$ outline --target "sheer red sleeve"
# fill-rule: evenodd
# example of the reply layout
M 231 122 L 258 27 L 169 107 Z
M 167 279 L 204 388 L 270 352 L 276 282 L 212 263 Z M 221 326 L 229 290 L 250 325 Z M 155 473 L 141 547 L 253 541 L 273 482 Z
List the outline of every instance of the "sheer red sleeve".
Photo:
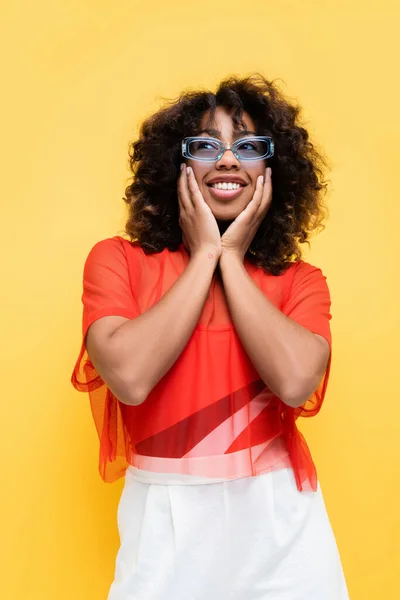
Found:
M 119 401 L 109 390 L 91 362 L 86 351 L 85 340 L 90 325 L 96 320 L 106 316 L 123 316 L 130 319 L 138 316 L 138 310 L 132 290 L 127 260 L 122 238 L 114 237 L 99 242 L 92 248 L 85 262 L 83 277 L 83 295 L 82 346 L 71 377 L 72 384 L 79 391 L 88 392 L 93 416 L 100 443 L 99 470 L 102 477 L 105 481 L 111 482 L 124 475 L 127 465 L 128 440 L 122 419 Z
M 305 262 L 300 261 L 293 266 L 293 276 L 288 290 L 286 303 L 283 309 L 284 314 L 308 330 L 325 338 L 331 349 L 330 312 L 330 295 L 326 280 L 320 269 L 316 268 Z M 321 408 L 325 395 L 328 383 L 331 363 L 331 355 L 324 375 L 317 389 L 303 405 L 294 409 L 283 404 L 283 415 L 282 413 L 284 431 L 296 478 L 298 489 L 317 489 L 317 473 L 307 444 L 303 436 L 296 426 L 296 421 L 299 416 L 308 417 L 316 415 Z
M 320 269 L 314 267 L 300 260 L 295 266 L 288 297 L 283 310 L 284 314 L 308 330 L 325 338 L 328 342 L 330 347 L 332 342 L 331 338 L 330 323 L 331 316 L 330 311 L 331 302 L 329 290 L 325 278 Z M 320 410 L 324 397 L 329 376 L 330 366 L 330 359 L 324 377 L 315 393 L 309 398 L 303 406 L 296 410 L 299 416 L 314 416 Z

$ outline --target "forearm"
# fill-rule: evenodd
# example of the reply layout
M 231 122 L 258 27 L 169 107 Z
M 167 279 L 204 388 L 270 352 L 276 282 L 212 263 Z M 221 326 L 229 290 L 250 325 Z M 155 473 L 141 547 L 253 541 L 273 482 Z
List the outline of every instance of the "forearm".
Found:
M 314 334 L 287 317 L 269 301 L 248 275 L 242 262 L 234 256 L 221 257 L 220 265 L 222 278 L 229 308 L 236 330 L 247 353 L 254 366 L 267 386 L 289 406 L 300 406 L 317 387 L 325 371 L 329 354 L 329 349 L 326 340 Z
M 109 339 L 109 352 L 113 357 L 114 365 L 129 392 L 129 404 L 139 404 L 144 400 L 153 388 L 167 372 L 181 354 L 199 320 L 209 289 L 217 261 L 205 252 L 191 258 L 184 272 L 161 299 L 147 311 L 135 319 L 127 321 L 116 330 Z

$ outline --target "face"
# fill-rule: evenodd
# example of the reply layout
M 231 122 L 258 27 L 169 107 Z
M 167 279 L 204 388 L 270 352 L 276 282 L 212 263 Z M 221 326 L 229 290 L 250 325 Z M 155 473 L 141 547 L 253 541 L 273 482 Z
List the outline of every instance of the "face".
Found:
M 248 161 L 240 161 L 236 158 L 231 150 L 226 150 L 220 160 L 216 162 L 203 162 L 189 159 L 188 163 L 192 168 L 198 185 L 205 201 L 209 206 L 216 219 L 220 221 L 230 221 L 236 218 L 250 202 L 254 194 L 258 176 L 265 175 L 266 160 Z M 214 121 L 210 123 L 209 113 L 204 114 L 201 123 L 199 136 L 219 138 L 224 144 L 231 144 L 239 138 L 257 135 L 254 123 L 247 113 L 243 111 L 242 120 L 245 126 L 245 130 L 235 130 L 230 111 L 223 107 L 217 107 Z M 232 190 L 218 189 L 218 184 L 223 182 L 236 184 Z

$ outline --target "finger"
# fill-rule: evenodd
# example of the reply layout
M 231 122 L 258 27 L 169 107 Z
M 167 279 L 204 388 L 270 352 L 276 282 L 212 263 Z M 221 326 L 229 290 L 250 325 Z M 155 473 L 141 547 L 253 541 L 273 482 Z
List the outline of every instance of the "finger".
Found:
M 190 194 L 193 205 L 198 206 L 206 203 L 201 193 L 195 177 L 192 168 L 188 166 L 187 171 L 187 181 Z
M 271 168 L 267 168 L 265 174 L 265 180 L 262 193 L 262 198 L 261 203 L 259 209 L 259 214 L 265 214 L 270 206 L 272 199 L 272 172 Z
M 257 178 L 255 191 L 252 199 L 247 206 L 242 212 L 235 220 L 239 220 L 251 221 L 258 212 L 260 208 L 262 200 L 263 190 L 263 176 L 260 176 Z
M 263 198 L 263 193 L 265 185 L 265 177 L 261 176 L 259 176 L 257 180 L 257 183 L 255 193 L 253 197 L 254 200 L 258 207 L 261 205 Z
M 193 209 L 193 205 L 190 194 L 188 186 L 187 178 L 186 167 L 185 163 L 182 163 L 181 168 L 181 173 L 179 177 L 178 184 L 178 198 L 181 205 L 184 210 L 189 211 Z

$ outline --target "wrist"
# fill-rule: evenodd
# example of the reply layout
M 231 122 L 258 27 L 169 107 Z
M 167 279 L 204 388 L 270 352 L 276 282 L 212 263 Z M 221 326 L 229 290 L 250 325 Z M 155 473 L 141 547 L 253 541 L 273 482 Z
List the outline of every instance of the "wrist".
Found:
M 194 262 L 199 264 L 208 265 L 214 269 L 215 269 L 218 263 L 220 257 L 220 253 L 214 248 L 202 248 L 190 254 L 190 263 Z
M 199 258 L 197 257 L 207 258 L 212 261 L 215 260 L 217 263 L 221 255 L 221 249 L 219 249 L 214 246 L 204 246 L 198 249 L 197 249 L 190 253 L 190 258 Z
M 237 253 L 232 251 L 228 252 L 222 252 L 219 262 L 221 270 L 222 271 L 223 269 L 237 266 L 243 266 L 243 258 Z

